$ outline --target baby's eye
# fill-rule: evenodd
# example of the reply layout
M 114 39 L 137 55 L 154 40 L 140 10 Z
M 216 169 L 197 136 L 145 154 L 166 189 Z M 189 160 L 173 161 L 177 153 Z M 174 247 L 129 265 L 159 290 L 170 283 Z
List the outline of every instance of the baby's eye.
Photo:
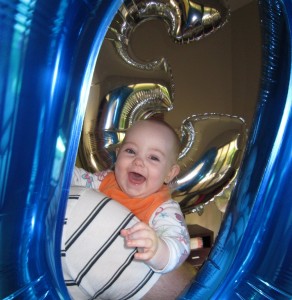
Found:
M 125 151 L 126 152 L 130 154 L 135 154 L 135 151 L 134 150 L 130 148 L 126 148 Z
M 150 159 L 154 161 L 160 161 L 158 157 L 156 156 L 150 156 Z

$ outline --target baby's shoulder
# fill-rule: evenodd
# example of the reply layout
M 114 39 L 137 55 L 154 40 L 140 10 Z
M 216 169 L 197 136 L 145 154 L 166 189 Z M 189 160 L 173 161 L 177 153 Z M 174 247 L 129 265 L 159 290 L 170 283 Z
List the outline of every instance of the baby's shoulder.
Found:
M 180 210 L 180 206 L 178 202 L 172 199 L 170 199 L 166 201 L 160 206 L 172 208 L 176 208 Z
M 99 171 L 94 173 L 98 180 L 101 181 L 105 178 L 108 174 L 114 172 L 111 170 L 102 170 L 104 171 Z
M 169 199 L 160 205 L 156 210 L 153 215 L 154 215 L 154 218 L 159 217 L 163 217 L 177 215 L 183 215 L 179 204 L 178 202 L 172 199 Z

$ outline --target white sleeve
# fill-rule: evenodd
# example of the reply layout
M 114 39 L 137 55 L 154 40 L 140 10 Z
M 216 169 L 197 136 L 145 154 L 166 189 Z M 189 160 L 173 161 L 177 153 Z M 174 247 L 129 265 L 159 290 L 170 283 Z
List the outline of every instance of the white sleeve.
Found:
M 160 238 L 164 240 L 168 247 L 169 251 L 169 260 L 167 264 L 163 270 L 158 270 L 152 269 L 156 272 L 161 273 L 167 273 L 173 270 L 178 267 L 186 260 L 189 255 L 190 251 L 190 238 L 185 221 L 184 217 L 182 213 L 179 204 L 173 200 L 169 200 L 158 207 L 150 219 L 150 225 L 157 233 Z
M 103 171 L 95 173 L 91 173 L 81 168 L 75 167 L 74 168 L 73 174 L 71 182 L 71 186 L 80 186 L 90 188 L 94 188 L 92 189 L 98 190 L 101 182 L 109 171 Z

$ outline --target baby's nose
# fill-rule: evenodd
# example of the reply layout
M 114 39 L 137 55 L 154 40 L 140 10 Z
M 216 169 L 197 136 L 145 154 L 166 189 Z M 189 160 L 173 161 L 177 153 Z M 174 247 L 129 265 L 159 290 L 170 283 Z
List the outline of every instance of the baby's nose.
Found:
M 140 157 L 136 157 L 133 162 L 135 166 L 143 166 L 144 164 L 143 159 Z

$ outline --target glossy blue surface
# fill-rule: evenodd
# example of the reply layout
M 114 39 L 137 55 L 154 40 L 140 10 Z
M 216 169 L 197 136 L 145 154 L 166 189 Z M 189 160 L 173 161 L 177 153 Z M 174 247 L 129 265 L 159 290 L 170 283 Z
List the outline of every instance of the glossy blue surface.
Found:
M 99 49 L 106 31 L 121 2 L 106 0 L 99 1 L 55 0 L 20 1 L 0 0 L 0 75 L 0 244 L 0 299 L 67 299 L 68 295 L 63 280 L 59 259 L 61 230 L 71 174 L 75 160 L 92 75 Z M 243 166 L 239 175 L 239 180 L 214 247 L 207 261 L 192 284 L 182 295 L 180 299 L 292 299 L 292 260 L 290 255 L 292 246 L 292 217 L 291 210 L 292 188 L 292 156 L 291 33 L 292 9 L 291 1 L 264 0 L 260 2 L 263 32 L 263 61 L 262 82 L 257 111 Z
M 100 46 L 112 18 L 121 4 L 121 1 L 99 1 L 55 0 L 20 1 L 0 0 L 0 72 L 1 76 L 0 87 L 0 233 L 0 299 L 69 299 L 61 272 L 60 259 L 60 240 L 65 206 L 71 174 L 75 160 L 84 113 L 93 71 Z

